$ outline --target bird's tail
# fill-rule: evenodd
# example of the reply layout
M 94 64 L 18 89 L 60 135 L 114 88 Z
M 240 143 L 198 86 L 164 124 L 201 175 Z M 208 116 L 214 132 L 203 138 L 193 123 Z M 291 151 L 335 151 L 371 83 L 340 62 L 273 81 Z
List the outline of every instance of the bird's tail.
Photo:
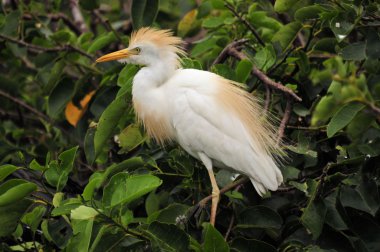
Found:
M 254 187 L 260 196 L 262 196 L 266 193 L 268 189 L 272 191 L 276 191 L 277 190 L 279 185 L 283 182 L 283 177 L 281 172 L 271 157 L 267 157 L 266 159 L 265 157 L 261 159 L 262 163 L 258 164 L 253 164 L 253 163 L 250 165 L 259 165 L 261 169 L 260 170 L 261 172 L 259 177 L 254 176 L 250 176 L 250 179 Z

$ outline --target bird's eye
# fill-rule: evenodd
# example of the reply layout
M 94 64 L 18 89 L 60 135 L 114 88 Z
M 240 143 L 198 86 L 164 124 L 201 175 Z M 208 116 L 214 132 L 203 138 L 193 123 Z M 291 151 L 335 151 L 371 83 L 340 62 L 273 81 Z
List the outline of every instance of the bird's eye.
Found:
M 138 54 L 139 53 L 141 52 L 141 48 L 140 47 L 136 47 L 135 50 Z

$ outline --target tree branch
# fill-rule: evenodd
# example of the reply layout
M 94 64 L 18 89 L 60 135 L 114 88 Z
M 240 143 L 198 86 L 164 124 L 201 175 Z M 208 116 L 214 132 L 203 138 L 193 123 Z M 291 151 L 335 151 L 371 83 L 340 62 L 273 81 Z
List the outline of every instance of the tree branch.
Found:
M 250 40 L 248 39 L 241 39 L 232 42 L 226 46 L 214 61 L 212 64 L 213 65 L 221 63 L 225 61 L 228 56 L 230 56 L 230 52 L 232 48 L 235 48 L 242 45 L 248 41 Z
M 285 111 L 278 130 L 278 134 L 277 143 L 280 143 L 282 139 L 284 136 L 286 126 L 289 121 L 292 110 L 292 100 L 288 99 L 286 105 Z
M 221 195 L 228 191 L 232 189 L 249 181 L 248 177 L 244 177 L 226 186 L 221 189 L 220 190 L 220 195 Z M 207 203 L 209 201 L 212 199 L 212 195 L 209 195 L 201 200 L 197 205 L 198 206 L 204 207 Z
M 63 13 L 59 12 L 60 13 L 49 13 L 48 12 L 47 17 L 53 21 L 56 21 L 61 20 L 73 31 L 78 35 L 80 35 L 82 32 L 79 28 L 68 16 Z M 23 15 L 23 19 L 28 20 L 29 20 L 33 19 L 33 15 L 29 13 L 24 13 Z
M 26 41 L 16 39 L 2 34 L 0 34 L 0 38 L 9 41 L 26 47 L 32 51 L 38 53 L 43 51 L 44 52 L 53 52 L 68 51 L 77 52 L 82 55 L 94 61 L 94 57 L 81 49 L 71 45 L 66 45 L 53 47 L 47 48 L 49 47 L 43 47 L 25 42 Z
M 74 21 L 74 23 L 78 26 L 81 33 L 87 32 L 88 30 L 81 11 L 79 7 L 79 0 L 70 0 L 70 4 L 69 4 Z
M 34 108 L 23 101 L 15 97 L 14 97 L 8 93 L 5 92 L 0 89 L 0 96 L 4 97 L 24 108 L 36 115 L 43 120 L 44 120 L 54 126 L 60 130 L 68 136 L 73 138 L 74 141 L 78 143 L 81 147 L 83 147 L 83 143 L 77 138 L 72 137 L 70 133 L 65 129 L 59 126 L 49 117 L 43 113 Z
M 297 95 L 289 88 L 285 86 L 278 82 L 276 82 L 271 79 L 264 73 L 255 66 L 253 66 L 252 71 L 252 73 L 260 79 L 263 83 L 283 92 L 287 94 L 293 98 L 297 101 L 302 101 L 302 98 L 301 98 Z M 247 56 L 240 52 L 235 48 L 230 48 L 229 50 L 229 54 L 240 60 L 246 59 L 248 57 Z
M 94 10 L 93 12 L 94 14 L 99 20 L 103 25 L 107 31 L 112 31 L 120 43 L 124 42 L 123 41 L 121 37 L 119 35 L 114 29 L 111 25 L 108 19 L 102 18 L 104 17 L 100 14 L 99 10 Z
M 265 46 L 265 44 L 258 33 L 256 31 L 254 27 L 241 15 L 235 10 L 233 6 L 228 3 L 226 3 L 225 6 L 242 22 L 243 22 L 252 33 L 259 43 L 263 46 Z
M 48 122 L 52 122 L 52 120 L 46 115 L 40 112 L 34 108 L 27 104 L 23 101 L 15 97 L 14 97 L 7 93 L 1 90 L 0 91 L 0 96 L 2 96 L 23 107 L 36 115 L 40 118 Z

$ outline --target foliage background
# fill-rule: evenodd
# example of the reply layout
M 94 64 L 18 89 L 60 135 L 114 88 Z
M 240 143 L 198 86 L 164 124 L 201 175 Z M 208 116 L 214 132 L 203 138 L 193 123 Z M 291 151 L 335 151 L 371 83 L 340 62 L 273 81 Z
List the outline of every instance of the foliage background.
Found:
M 222 0 L 142 0 L 136 1 L 96 0 L 71 1 L 3 0 L 0 12 L 0 178 L 0 235 L 2 251 L 64 250 L 69 251 L 180 251 L 378 251 L 380 247 L 379 199 L 380 109 L 380 36 L 380 2 L 376 0 L 280 0 L 274 1 Z M 126 47 L 132 29 L 147 25 L 172 29 L 187 42 L 185 46 L 190 56 L 183 61 L 184 66 L 212 71 L 229 78 L 246 84 L 248 90 L 263 99 L 264 113 L 268 110 L 280 118 L 279 135 L 284 137 L 289 150 L 289 160 L 282 168 L 286 183 L 280 189 L 261 199 L 249 183 L 242 183 L 222 196 L 215 229 L 208 224 L 209 208 L 197 204 L 212 192 L 206 170 L 175 145 L 161 148 L 147 138 L 135 121 L 131 103 L 131 82 L 137 67 L 112 63 L 94 65 L 94 59 L 102 54 Z M 242 60 L 227 56 L 213 64 L 225 47 L 235 40 L 246 38 L 248 42 L 233 49 L 241 50 L 249 58 Z M 284 92 L 262 80 L 253 68 L 290 88 Z M 217 171 L 217 180 L 221 188 L 232 182 L 233 173 Z M 301 102 L 291 97 L 289 90 L 301 97 Z

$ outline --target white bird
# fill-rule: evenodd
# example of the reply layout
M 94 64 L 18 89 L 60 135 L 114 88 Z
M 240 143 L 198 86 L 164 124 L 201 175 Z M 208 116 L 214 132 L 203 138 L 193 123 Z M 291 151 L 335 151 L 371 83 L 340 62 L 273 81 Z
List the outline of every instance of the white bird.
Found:
M 263 114 L 263 110 L 254 97 L 239 87 L 239 84 L 211 72 L 193 69 L 182 69 L 180 59 L 185 53 L 181 47 L 182 41 L 179 37 L 175 37 L 170 30 L 159 30 L 152 28 L 142 28 L 132 34 L 128 48 L 111 53 L 98 58 L 95 62 L 102 62 L 114 60 L 124 63 L 142 65 L 141 70 L 134 76 L 132 92 L 134 108 L 138 118 L 143 124 L 148 134 L 160 144 L 175 141 L 192 156 L 202 162 L 208 171 L 212 186 L 212 202 L 210 222 L 214 226 L 219 194 L 219 189 L 213 173 L 213 166 L 232 169 L 249 177 L 259 195 L 263 195 L 268 190 L 275 191 L 282 182 L 283 178 L 274 156 L 283 154 L 281 147 L 277 144 L 275 131 L 273 125 Z

